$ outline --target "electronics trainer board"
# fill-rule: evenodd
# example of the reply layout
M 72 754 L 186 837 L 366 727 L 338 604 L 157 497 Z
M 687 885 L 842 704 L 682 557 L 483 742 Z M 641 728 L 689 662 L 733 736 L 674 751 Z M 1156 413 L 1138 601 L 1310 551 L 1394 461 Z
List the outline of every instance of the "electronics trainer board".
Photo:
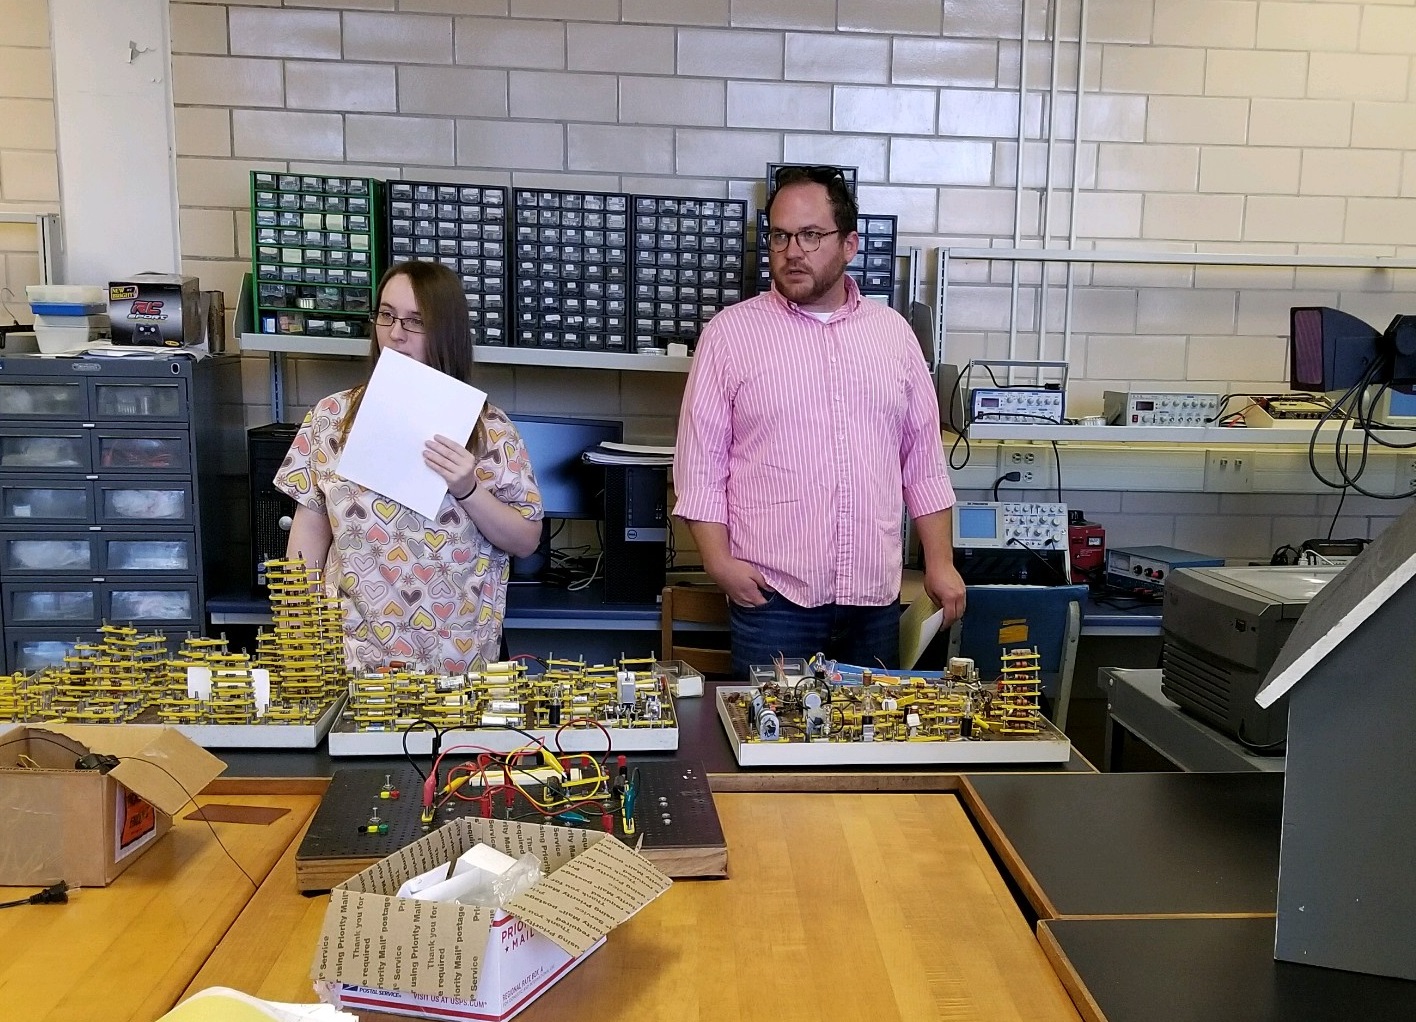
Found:
M 302 891 L 321 891 L 329 889 L 426 834 L 421 821 L 420 776 L 410 765 L 391 772 L 379 769 L 347 768 L 337 769 L 296 855 L 297 886 Z M 672 878 L 727 876 L 727 848 L 705 773 L 696 763 L 677 761 L 630 763 L 629 770 L 639 771 L 643 790 L 637 797 L 634 833 L 626 833 L 621 815 L 613 815 L 614 835 Z M 454 818 L 480 816 L 477 800 L 452 799 L 438 813 L 435 823 L 440 827 Z M 504 816 L 505 808 L 493 808 L 493 816 Z M 599 817 L 587 825 L 600 827 Z M 385 797 L 392 790 L 398 797 Z
M 1040 680 L 1035 650 L 1019 648 L 1003 652 L 1001 677 L 982 684 L 971 659 L 954 658 L 948 672 L 906 672 L 879 674 L 848 667 L 819 666 L 819 654 L 810 667 L 801 660 L 784 660 L 771 667 L 753 668 L 755 686 L 718 686 L 715 707 L 740 766 L 830 766 L 1034 763 L 1067 763 L 1071 754 L 1070 740 L 1039 713 Z

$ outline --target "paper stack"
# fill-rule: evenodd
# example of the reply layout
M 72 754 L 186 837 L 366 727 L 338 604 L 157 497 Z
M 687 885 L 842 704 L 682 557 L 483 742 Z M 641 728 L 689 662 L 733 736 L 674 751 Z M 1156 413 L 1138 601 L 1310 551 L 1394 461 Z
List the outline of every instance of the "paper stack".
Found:
M 638 445 L 606 441 L 602 441 L 597 447 L 585 452 L 583 458 L 587 463 L 603 465 L 641 465 L 670 467 L 673 462 L 674 447 L 670 446 Z

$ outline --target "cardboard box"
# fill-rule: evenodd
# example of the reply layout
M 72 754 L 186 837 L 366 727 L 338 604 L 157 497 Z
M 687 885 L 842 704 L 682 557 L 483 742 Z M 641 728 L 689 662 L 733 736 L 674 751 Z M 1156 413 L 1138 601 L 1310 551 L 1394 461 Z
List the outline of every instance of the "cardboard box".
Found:
M 199 343 L 205 331 L 205 323 L 201 315 L 198 277 L 172 274 L 142 273 L 121 281 L 110 282 L 108 289 L 108 307 L 113 344 L 168 347 L 181 347 Z
M 339 1006 L 437 1018 L 501 1022 L 514 1016 L 604 942 L 607 934 L 669 888 L 672 882 L 647 861 L 607 833 L 504 821 L 465 818 L 454 821 L 342 883 L 332 891 L 312 971 L 322 998 Z M 458 856 L 480 841 L 516 858 L 529 852 L 540 857 L 546 874 L 539 883 L 510 902 L 504 911 L 394 896 L 404 882 Z
M 172 817 L 225 768 L 225 764 L 170 727 L 142 725 L 50 725 L 16 727 L 0 735 L 0 886 L 45 886 L 63 880 L 72 886 L 105 887 L 171 828 Z M 76 761 L 92 752 L 119 758 L 110 770 L 76 768 Z

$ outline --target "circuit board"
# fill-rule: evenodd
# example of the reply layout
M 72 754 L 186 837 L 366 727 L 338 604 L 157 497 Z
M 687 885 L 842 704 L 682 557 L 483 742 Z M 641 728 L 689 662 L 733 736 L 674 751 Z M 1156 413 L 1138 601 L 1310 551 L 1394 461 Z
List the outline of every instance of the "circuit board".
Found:
M 302 891 L 325 891 L 425 835 L 421 819 L 421 777 L 410 765 L 391 772 L 365 768 L 337 769 L 295 857 L 297 886 Z M 727 876 L 727 848 L 705 773 L 695 762 L 631 762 L 629 769 L 640 773 L 634 833 L 626 834 L 620 814 L 613 815 L 614 835 L 672 878 Z M 479 816 L 478 802 L 453 798 L 436 816 L 436 827 L 457 818 Z M 373 818 L 387 825 L 385 832 L 368 833 Z M 397 800 L 381 797 L 387 784 L 399 793 Z M 597 815 L 587 826 L 600 828 L 601 820 Z
M 331 757 L 425 755 L 433 745 L 431 725 L 442 731 L 441 746 L 473 745 L 504 753 L 522 747 L 528 737 L 568 752 L 601 752 L 607 744 L 618 752 L 676 751 L 679 733 L 673 698 L 674 667 L 648 658 L 635 658 L 608 665 L 588 665 L 583 660 L 550 659 L 542 673 L 532 674 L 522 662 L 485 663 L 460 676 L 439 676 L 401 667 L 351 678 L 348 706 L 328 736 Z
M 716 691 L 717 711 L 739 766 L 748 767 L 870 766 L 1037 763 L 1067 763 L 1071 754 L 1070 740 L 1043 717 L 1038 720 L 1033 733 L 1009 733 L 998 730 L 974 729 L 971 737 L 945 737 L 893 736 L 883 728 L 869 740 L 843 731 L 835 737 L 808 738 L 805 730 L 787 719 L 775 738 L 765 740 L 749 719 L 756 688 L 749 686 L 719 686 Z

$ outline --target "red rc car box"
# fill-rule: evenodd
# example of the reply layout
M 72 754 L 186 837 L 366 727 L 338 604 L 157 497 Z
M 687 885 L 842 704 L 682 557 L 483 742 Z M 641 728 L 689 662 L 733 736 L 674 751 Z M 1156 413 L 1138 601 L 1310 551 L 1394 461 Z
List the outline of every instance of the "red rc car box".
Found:
M 140 273 L 123 280 L 109 282 L 109 314 L 113 344 L 177 348 L 199 343 L 203 335 L 203 322 L 199 308 L 199 282 L 197 277 L 172 274 Z

